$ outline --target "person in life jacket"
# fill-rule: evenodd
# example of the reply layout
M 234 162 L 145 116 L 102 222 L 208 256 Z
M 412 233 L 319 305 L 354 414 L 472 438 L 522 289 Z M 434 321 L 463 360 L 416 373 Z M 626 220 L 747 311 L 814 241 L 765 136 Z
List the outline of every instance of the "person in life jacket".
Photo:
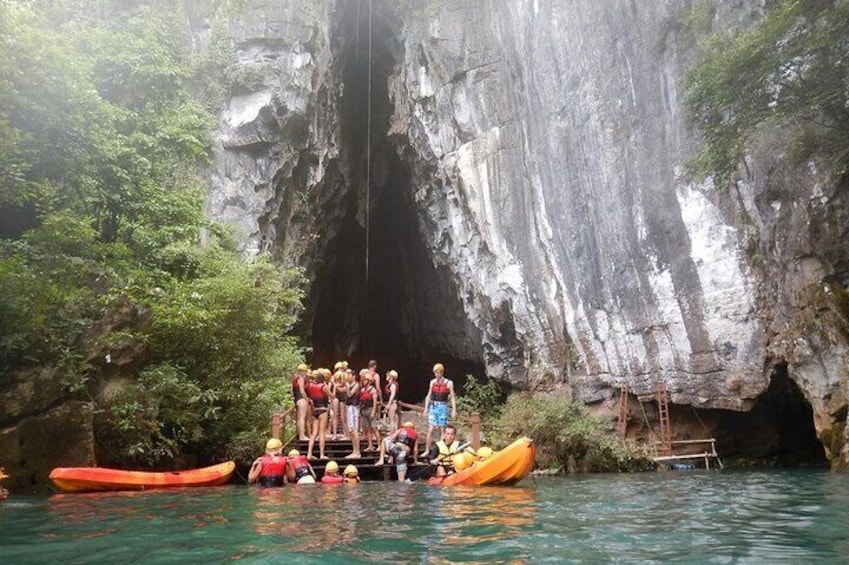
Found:
M 379 424 L 378 415 L 379 404 L 377 391 L 372 383 L 371 376 L 365 371 L 361 377 L 362 384 L 359 398 L 360 406 L 360 417 L 362 424 L 363 433 L 368 443 L 365 452 L 374 451 L 378 448 L 380 443 L 378 429 Z M 372 445 L 374 440 L 375 446 Z
M 411 454 L 415 463 L 418 463 L 417 449 L 418 447 L 418 434 L 415 429 L 415 425 L 411 422 L 405 422 L 403 426 L 388 436 L 381 442 L 379 459 L 376 465 L 383 465 L 387 454 L 391 457 L 395 464 L 399 482 L 403 482 L 406 478 L 407 470 L 407 462 Z
M 361 482 L 360 478 L 358 474 L 358 469 L 353 465 L 348 464 L 343 473 L 344 477 L 343 479 L 345 484 L 357 484 Z
M 345 372 L 345 381 L 344 398 L 346 413 L 346 427 L 353 446 L 352 453 L 348 454 L 345 458 L 361 458 L 360 448 L 359 421 L 360 410 L 359 405 L 360 385 L 350 369 L 345 369 L 343 364 L 343 369 Z
M 314 459 L 313 450 L 316 437 L 318 437 L 319 443 L 319 459 L 325 459 L 329 458 L 325 454 L 325 449 L 326 431 L 329 414 L 328 413 L 329 408 L 330 388 L 326 380 L 330 375 L 330 371 L 326 369 L 318 369 L 315 374 L 315 379 L 307 384 L 306 391 L 308 399 L 312 408 L 313 419 L 311 432 L 308 444 L 307 455 L 307 459 Z
M 331 460 L 327 464 L 325 468 L 325 472 L 321 480 L 321 484 L 341 484 L 344 482 L 344 478 L 339 474 L 339 468 L 336 462 Z
M 276 438 L 272 438 L 267 441 L 266 445 L 265 454 L 254 461 L 249 472 L 248 478 L 248 482 L 252 484 L 255 482 L 260 486 L 265 487 L 283 487 L 286 483 L 286 476 L 287 458 L 282 455 L 282 442 Z
M 378 365 L 376 360 L 373 359 L 368 362 L 368 373 L 371 378 L 372 384 L 377 392 L 378 396 L 378 401 L 382 407 L 384 402 L 384 397 L 383 392 L 381 388 L 381 379 L 377 368 Z
M 439 428 L 441 433 L 446 427 L 448 420 L 448 406 L 449 400 L 451 405 L 451 419 L 456 418 L 456 408 L 453 382 L 444 376 L 444 366 L 440 363 L 436 363 L 433 368 L 434 377 L 430 382 L 422 415 L 428 417 L 428 430 L 425 442 L 425 448 L 421 456 L 423 459 L 430 450 L 432 434 L 435 428 Z
M 315 484 L 316 480 L 316 475 L 307 458 L 300 454 L 299 450 L 293 449 L 288 453 L 287 479 L 291 482 L 299 484 Z
M 399 414 L 398 395 L 399 391 L 398 378 L 398 373 L 394 370 L 390 370 L 386 375 L 386 383 L 384 389 L 384 398 L 387 399 L 386 404 L 390 433 L 399 429 Z
M 334 372 L 328 383 L 330 390 L 330 404 L 329 429 L 331 440 L 343 439 L 347 435 L 345 423 L 346 415 L 342 413 L 344 390 L 344 377 L 345 373 L 342 370 L 342 363 L 341 361 L 334 364 Z M 341 425 L 342 433 L 339 435 L 340 421 Z
M 292 378 L 292 395 L 297 408 L 297 432 L 299 440 L 308 440 L 306 428 L 307 423 L 306 419 L 309 408 L 309 402 L 307 398 L 305 389 L 307 380 L 308 365 L 302 363 L 298 366 L 296 371 Z
M 474 450 L 468 448 L 462 449 L 460 444 L 456 439 L 456 430 L 454 426 L 447 424 L 443 432 L 442 439 L 435 443 L 428 453 L 427 458 L 431 465 L 436 466 L 436 476 L 440 477 L 445 476 L 454 472 L 454 457 L 460 453 L 467 453 L 474 456 Z

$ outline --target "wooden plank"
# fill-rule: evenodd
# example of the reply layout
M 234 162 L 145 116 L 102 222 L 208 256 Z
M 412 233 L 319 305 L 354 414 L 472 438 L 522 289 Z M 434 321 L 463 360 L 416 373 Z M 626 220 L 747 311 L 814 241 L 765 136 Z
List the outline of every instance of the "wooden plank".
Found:
M 706 457 L 717 457 L 707 452 L 702 453 L 686 455 L 678 455 L 660 456 L 652 457 L 653 460 L 657 462 L 662 461 L 667 461 L 689 459 L 698 459 Z

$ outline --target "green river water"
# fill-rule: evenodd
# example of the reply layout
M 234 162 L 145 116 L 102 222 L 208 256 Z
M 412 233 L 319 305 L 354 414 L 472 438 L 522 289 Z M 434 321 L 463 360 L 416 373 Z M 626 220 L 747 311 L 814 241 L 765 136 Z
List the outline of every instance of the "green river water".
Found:
M 242 486 L 145 492 L 12 497 L 0 506 L 0 563 L 222 563 L 236 560 L 249 563 L 633 563 L 849 563 L 849 476 L 814 470 L 680 472 L 528 479 L 518 487 L 440 488 L 421 484 L 367 483 L 357 486 L 308 486 L 264 490 Z

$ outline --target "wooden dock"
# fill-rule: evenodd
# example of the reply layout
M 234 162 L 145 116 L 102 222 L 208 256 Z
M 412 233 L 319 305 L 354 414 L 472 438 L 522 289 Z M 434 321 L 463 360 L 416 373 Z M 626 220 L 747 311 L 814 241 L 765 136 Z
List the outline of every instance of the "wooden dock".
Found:
M 687 462 L 704 462 L 704 468 L 708 470 L 714 468 L 722 469 L 724 466 L 715 448 L 715 438 L 709 438 L 705 439 L 671 441 L 670 444 L 673 453 L 651 457 L 655 462 L 663 466 L 670 467 L 676 463 Z M 674 454 L 675 446 L 709 446 L 699 452 L 691 453 Z M 712 467 L 711 462 L 714 462 Z

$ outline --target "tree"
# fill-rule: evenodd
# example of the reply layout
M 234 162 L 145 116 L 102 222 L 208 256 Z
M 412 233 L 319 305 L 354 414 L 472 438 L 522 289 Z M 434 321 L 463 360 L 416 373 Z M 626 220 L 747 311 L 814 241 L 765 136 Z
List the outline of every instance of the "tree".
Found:
M 716 34 L 711 37 L 684 81 L 693 124 L 703 133 L 705 144 L 692 163 L 693 172 L 700 177 L 712 175 L 719 186 L 727 183 L 739 169 L 747 143 L 761 126 L 791 126 L 797 132 L 789 154 L 796 160 L 803 160 L 815 154 L 842 175 L 849 172 L 849 19 L 849 2 L 842 0 L 783 0 L 774 3 L 761 23 L 754 28 L 730 34 Z

